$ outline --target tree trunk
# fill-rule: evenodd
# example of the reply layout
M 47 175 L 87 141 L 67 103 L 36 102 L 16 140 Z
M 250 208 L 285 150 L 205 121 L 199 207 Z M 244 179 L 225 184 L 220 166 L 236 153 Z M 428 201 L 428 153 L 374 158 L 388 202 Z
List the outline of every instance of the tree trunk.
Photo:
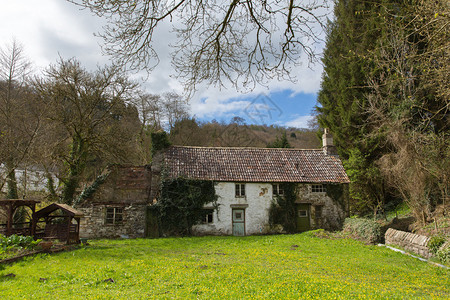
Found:
M 12 165 L 12 163 L 6 163 L 7 171 L 7 199 L 19 199 L 17 187 L 17 182 L 15 173 L 15 169 Z
M 78 186 L 78 176 L 71 171 L 71 173 L 68 179 L 64 182 L 64 186 L 62 194 L 62 202 L 69 205 L 72 205 L 75 193 Z

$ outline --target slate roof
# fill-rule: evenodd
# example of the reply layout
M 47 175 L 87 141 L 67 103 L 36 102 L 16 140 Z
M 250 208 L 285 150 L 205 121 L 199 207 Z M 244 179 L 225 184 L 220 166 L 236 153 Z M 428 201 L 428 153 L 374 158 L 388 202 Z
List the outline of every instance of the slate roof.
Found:
M 170 178 L 185 177 L 185 178 L 218 181 L 245 182 L 294 182 L 317 183 L 349 183 L 348 177 L 339 158 L 335 156 L 327 155 L 320 149 L 314 150 L 267 148 L 242 148 L 208 147 L 172 146 L 165 150 L 164 157 L 167 174 Z

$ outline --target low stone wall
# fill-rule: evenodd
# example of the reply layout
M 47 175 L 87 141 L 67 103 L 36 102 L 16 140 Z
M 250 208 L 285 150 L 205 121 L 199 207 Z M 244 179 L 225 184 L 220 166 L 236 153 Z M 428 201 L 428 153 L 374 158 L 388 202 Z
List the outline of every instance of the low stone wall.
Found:
M 430 238 L 426 236 L 414 234 L 413 233 L 401 231 L 390 228 L 385 232 L 385 244 L 388 245 L 400 246 L 401 247 L 408 251 L 413 252 L 422 256 L 428 258 L 432 256 L 432 254 L 428 248 L 427 245 Z

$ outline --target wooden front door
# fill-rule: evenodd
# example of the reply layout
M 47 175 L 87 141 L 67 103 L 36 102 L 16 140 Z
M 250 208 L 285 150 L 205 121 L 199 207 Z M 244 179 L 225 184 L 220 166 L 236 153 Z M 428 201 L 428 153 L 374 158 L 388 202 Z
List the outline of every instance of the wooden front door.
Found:
M 232 227 L 233 235 L 236 236 L 245 236 L 245 209 L 237 208 L 233 209 L 232 210 Z
M 146 230 L 146 237 L 156 238 L 160 236 L 159 231 L 158 219 L 155 211 L 150 209 L 151 208 L 147 207 Z
M 297 204 L 297 230 L 300 232 L 307 231 L 311 229 L 310 224 L 310 204 L 302 203 L 301 204 Z

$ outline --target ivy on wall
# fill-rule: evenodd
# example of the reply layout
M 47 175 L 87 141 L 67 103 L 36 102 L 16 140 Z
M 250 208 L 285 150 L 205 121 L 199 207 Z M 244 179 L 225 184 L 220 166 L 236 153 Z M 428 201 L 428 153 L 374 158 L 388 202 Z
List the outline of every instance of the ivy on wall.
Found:
M 284 191 L 284 195 L 280 196 L 279 195 L 275 196 L 273 201 L 269 210 L 269 222 L 270 226 L 274 226 L 278 224 L 282 225 L 285 232 L 289 233 L 293 233 L 297 232 L 297 212 L 295 203 L 297 195 L 297 183 L 282 183 L 281 187 Z
M 196 180 L 181 178 L 175 179 L 167 179 L 162 181 L 160 194 L 157 203 L 149 207 L 158 216 L 160 228 L 163 234 L 168 235 L 192 235 L 192 226 L 202 221 L 206 217 L 207 211 L 203 209 L 205 205 L 211 203 L 216 210 L 218 208 L 217 197 L 215 193 L 214 182 L 205 180 Z
M 346 203 L 347 199 L 345 191 L 347 185 L 343 184 L 327 184 L 326 187 L 326 195 L 332 199 L 334 203 L 338 204 L 344 211 L 347 211 L 346 207 L 347 207 Z
M 106 174 L 99 175 L 90 186 L 86 187 L 76 200 L 74 201 L 74 205 L 76 205 L 91 197 L 106 180 L 110 173 L 104 173 Z

